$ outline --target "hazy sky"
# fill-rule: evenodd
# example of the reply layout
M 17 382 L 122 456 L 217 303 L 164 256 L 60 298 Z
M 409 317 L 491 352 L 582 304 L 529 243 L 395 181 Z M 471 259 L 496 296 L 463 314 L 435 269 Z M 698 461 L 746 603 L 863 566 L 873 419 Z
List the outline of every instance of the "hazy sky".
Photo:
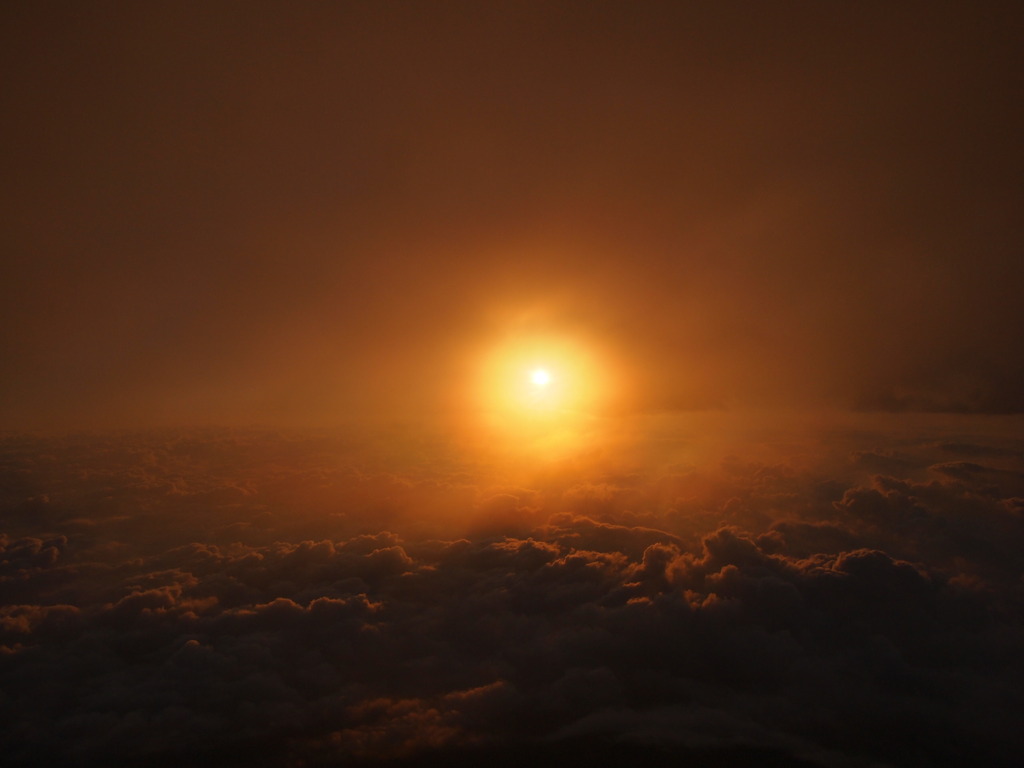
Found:
M 1024 409 L 1024 334 L 1020 320 L 1024 109 L 1020 3 L 362 2 L 66 3 L 6 3 L 0 12 L 2 233 L 0 420 L 7 427 L 161 423 L 330 421 L 361 413 L 428 413 L 456 408 L 479 357 L 515 334 L 556 334 L 597 349 L 620 383 L 619 405 L 640 411 L 812 403 L 861 408 L 1017 411 Z
M 832 768 L 1016 766 L 1024 746 L 1024 642 L 1020 552 L 1024 551 L 1024 227 L 1024 2 L 684 2 L 385 2 L 42 2 L 0 2 L 0 753 L 14 766 L 367 766 L 631 764 Z

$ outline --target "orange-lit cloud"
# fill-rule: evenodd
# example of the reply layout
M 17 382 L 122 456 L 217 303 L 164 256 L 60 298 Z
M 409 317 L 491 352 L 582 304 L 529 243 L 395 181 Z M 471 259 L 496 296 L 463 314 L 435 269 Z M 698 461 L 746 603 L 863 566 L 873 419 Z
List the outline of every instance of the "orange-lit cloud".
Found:
M 971 755 L 990 765 L 1010 765 L 1018 754 L 1021 705 L 1008 683 L 1019 675 L 1019 546 L 1024 480 L 1019 433 L 1008 438 L 979 420 L 904 424 L 898 449 L 886 449 L 891 433 L 821 424 L 822 431 L 762 433 L 761 446 L 774 462 L 757 461 L 753 448 L 681 465 L 677 446 L 657 442 L 645 460 L 601 467 L 564 464 L 516 488 L 469 460 L 456 460 L 422 432 L 394 434 L 382 444 L 353 433 L 180 432 L 48 439 L 6 438 L 0 445 L 7 462 L 0 502 L 6 532 L 0 535 L 0 736 L 10 765 L 186 762 L 191 765 L 366 762 L 407 765 L 521 755 L 547 766 L 596 751 L 631 759 L 773 760 L 824 766 L 898 763 L 909 748 L 935 766 L 955 765 L 969 742 Z

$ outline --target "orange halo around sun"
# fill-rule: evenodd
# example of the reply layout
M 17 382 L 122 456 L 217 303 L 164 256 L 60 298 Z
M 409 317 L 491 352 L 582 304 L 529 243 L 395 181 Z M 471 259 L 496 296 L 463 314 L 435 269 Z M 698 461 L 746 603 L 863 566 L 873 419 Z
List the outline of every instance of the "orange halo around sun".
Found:
M 504 467 L 534 467 L 539 463 L 562 460 L 599 447 L 610 435 L 615 423 L 610 417 L 615 413 L 622 395 L 623 377 L 606 348 L 588 335 L 552 332 L 545 333 L 509 333 L 492 341 L 467 360 L 472 374 L 466 379 L 461 408 L 466 445 L 478 455 L 502 459 Z
M 597 349 L 580 339 L 553 335 L 510 338 L 497 344 L 481 356 L 472 398 L 476 411 L 492 426 L 498 425 L 504 435 L 522 435 L 529 431 L 564 432 L 575 429 L 582 421 L 593 418 L 603 410 L 610 400 L 614 378 L 607 365 L 600 361 Z

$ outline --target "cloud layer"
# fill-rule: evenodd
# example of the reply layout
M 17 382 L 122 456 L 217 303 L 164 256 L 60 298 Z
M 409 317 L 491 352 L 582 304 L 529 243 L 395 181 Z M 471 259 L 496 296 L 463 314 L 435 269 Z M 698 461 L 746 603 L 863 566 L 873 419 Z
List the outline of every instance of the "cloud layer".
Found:
M 837 467 L 767 464 L 731 456 L 699 467 L 637 467 L 580 479 L 579 468 L 562 467 L 515 487 L 438 455 L 421 460 L 376 457 L 368 443 L 349 439 L 237 432 L 4 441 L 4 535 L 0 537 L 0 739 L 11 764 L 146 765 L 325 765 L 356 761 L 410 765 L 534 762 L 552 764 L 574 757 L 637 759 L 655 765 L 684 757 L 710 765 L 927 766 L 963 764 L 1011 765 L 1021 749 L 1024 678 L 1020 550 L 1024 533 L 1024 478 L 1019 442 L 908 438 L 896 452 L 881 450 L 875 436 L 842 440 Z

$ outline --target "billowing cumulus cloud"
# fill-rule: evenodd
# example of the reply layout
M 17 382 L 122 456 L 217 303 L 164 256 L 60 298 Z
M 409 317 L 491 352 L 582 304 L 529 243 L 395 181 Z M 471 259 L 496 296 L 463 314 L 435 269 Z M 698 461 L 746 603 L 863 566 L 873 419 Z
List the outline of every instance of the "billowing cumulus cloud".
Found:
M 839 439 L 815 462 L 764 463 L 735 452 L 682 466 L 674 457 L 609 471 L 607 460 L 583 483 L 579 466 L 543 469 L 535 478 L 499 479 L 443 453 L 413 460 L 398 440 L 385 460 L 356 436 L 211 432 L 6 440 L 0 561 L 0 740 L 12 765 L 260 765 L 558 763 L 578 759 L 719 765 L 879 766 L 1012 765 L 1021 748 L 1024 679 L 1020 548 L 1024 533 L 1019 440 L 907 435 L 893 451 L 868 432 Z
M 1024 478 L 1021 183 L 1022 3 L 621 2 L 557 0 L 503 2 L 185 3 L 0 3 L 0 169 L 0 763 L 15 766 L 504 766 L 585 764 L 903 768 L 1017 765 L 1024 750 Z

